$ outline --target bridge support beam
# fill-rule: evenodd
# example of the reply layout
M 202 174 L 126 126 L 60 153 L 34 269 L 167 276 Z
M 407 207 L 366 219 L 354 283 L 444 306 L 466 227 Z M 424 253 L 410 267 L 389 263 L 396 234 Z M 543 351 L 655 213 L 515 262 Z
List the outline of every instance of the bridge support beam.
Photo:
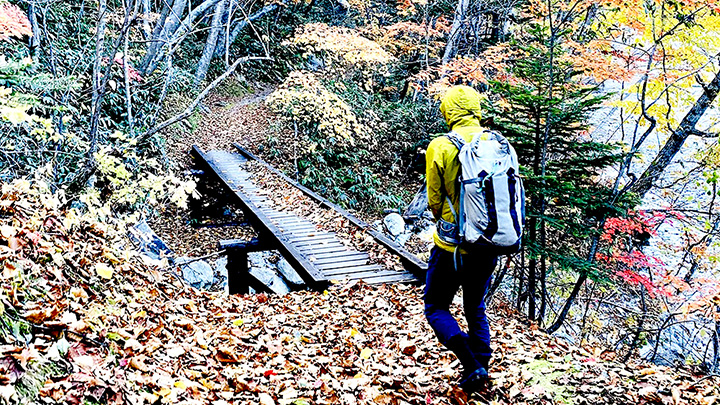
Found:
M 218 249 L 225 250 L 228 258 L 227 268 L 228 274 L 228 282 L 229 294 L 248 294 L 250 286 L 259 292 L 273 293 L 268 287 L 249 272 L 248 253 L 271 250 L 270 246 L 261 242 L 257 237 L 250 240 L 241 240 L 237 239 L 227 240 L 223 240 L 218 243 Z

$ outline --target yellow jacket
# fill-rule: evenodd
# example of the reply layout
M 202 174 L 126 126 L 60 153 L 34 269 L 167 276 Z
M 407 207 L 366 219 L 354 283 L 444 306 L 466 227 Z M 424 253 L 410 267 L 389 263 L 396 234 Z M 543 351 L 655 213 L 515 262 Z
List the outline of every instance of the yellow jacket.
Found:
M 429 144 L 426 154 L 426 173 L 428 204 L 431 211 L 436 220 L 443 219 L 449 222 L 455 222 L 452 212 L 447 202 L 446 195 L 453 203 L 455 212 L 458 212 L 459 204 L 459 185 L 458 180 L 460 164 L 457 157 L 458 151 L 452 142 L 444 135 L 435 139 Z M 480 95 L 472 88 L 465 86 L 455 86 L 448 91 L 442 100 L 440 110 L 452 131 L 460 135 L 468 142 L 472 141 L 473 136 L 483 130 L 480 124 Z M 437 233 L 433 236 L 435 244 L 440 248 L 451 252 L 455 251 L 455 245 L 449 244 L 439 239 Z

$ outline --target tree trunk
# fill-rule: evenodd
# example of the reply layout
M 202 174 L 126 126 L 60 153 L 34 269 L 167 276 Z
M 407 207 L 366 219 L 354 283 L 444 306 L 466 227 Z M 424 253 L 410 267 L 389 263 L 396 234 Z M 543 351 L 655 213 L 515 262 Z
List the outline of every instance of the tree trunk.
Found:
M 506 263 L 496 275 L 493 279 L 490 287 L 486 294 L 486 302 L 488 302 L 500 286 L 505 277 L 508 273 L 511 261 L 511 256 L 506 257 Z
M 580 275 L 574 286 L 561 311 L 558 315 L 553 324 L 546 331 L 549 333 L 553 333 L 559 329 L 565 321 L 570 309 L 578 295 L 580 290 L 587 279 L 587 271 L 583 269 L 580 271 Z M 592 243 L 588 256 L 588 263 L 594 263 L 599 243 L 599 237 L 594 237 Z M 604 225 L 604 221 L 601 221 L 598 228 L 602 228 Z
M 670 164 L 675 156 L 679 152 L 687 138 L 691 135 L 697 133 L 696 126 L 698 122 L 717 97 L 720 90 L 720 72 L 714 78 L 711 83 L 704 87 L 703 93 L 678 126 L 678 129 L 673 132 L 651 164 L 645 171 L 637 182 L 631 188 L 632 191 L 643 197 L 648 192 Z
M 661 336 L 666 327 L 671 323 L 675 316 L 674 314 L 669 314 L 669 316 L 665 319 L 663 323 L 657 331 L 655 343 L 653 349 L 653 353 L 650 359 L 650 362 L 654 362 L 657 356 L 657 353 L 660 346 L 660 342 Z
M 237 37 L 244 28 L 251 22 L 258 19 L 271 12 L 278 8 L 278 4 L 272 4 L 265 7 L 241 21 L 237 23 L 226 40 L 227 42 L 222 44 L 222 49 L 216 49 L 216 54 L 220 54 L 225 52 L 227 47 L 234 42 Z
M 533 176 L 543 176 L 543 164 L 545 160 L 545 152 L 547 143 L 544 136 L 546 131 L 543 127 L 541 122 L 542 108 L 533 108 L 535 124 L 534 133 L 533 162 Z M 542 219 L 539 219 L 544 203 L 544 196 L 545 190 L 541 190 L 531 198 L 531 206 L 534 215 L 528 220 L 528 236 L 529 242 L 543 249 L 538 236 L 538 226 Z M 537 274 L 537 257 L 534 256 L 529 259 L 528 272 L 528 318 L 532 320 L 536 320 L 536 305 L 535 298 Z M 545 126 L 549 124 L 546 121 Z
M 126 101 L 126 110 L 128 125 L 128 130 L 130 134 L 132 134 L 134 125 L 132 105 L 132 96 L 131 81 L 129 71 L 129 60 L 128 56 L 129 48 L 129 41 L 133 22 L 137 17 L 139 10 L 140 0 L 135 0 L 133 6 L 133 11 L 132 16 L 128 19 L 126 19 L 127 28 L 124 33 L 123 44 L 123 68 L 124 82 Z
M 151 10 L 150 0 L 142 0 L 143 23 L 142 27 L 145 40 L 150 40 L 152 37 L 152 29 L 150 25 L 149 18 Z
M 95 164 L 93 155 L 97 148 L 97 136 L 102 98 L 101 82 L 102 80 L 102 61 L 104 53 L 105 31 L 106 24 L 105 19 L 105 15 L 107 11 L 107 5 L 106 0 L 99 0 L 98 5 L 98 17 L 96 33 L 96 45 L 92 79 L 91 121 L 90 123 L 89 140 L 90 140 L 88 168 L 92 168 Z
M 161 60 L 165 57 L 165 53 L 174 53 L 177 46 L 183 40 L 197 20 L 202 17 L 208 10 L 216 5 L 221 0 L 206 0 L 195 8 L 189 11 L 187 16 L 181 20 L 182 14 L 174 14 L 175 9 L 184 9 L 187 4 L 187 0 L 177 0 L 173 7 L 173 13 L 169 18 L 159 36 L 157 42 L 152 43 L 160 45 L 155 49 L 148 52 L 143 64 L 143 72 L 146 76 L 154 71 Z
M 539 277 L 541 294 L 541 303 L 539 312 L 537 320 L 540 325 L 544 325 L 544 320 L 547 307 L 547 301 L 548 297 L 546 281 L 547 269 L 547 258 L 545 254 L 541 255 L 540 269 L 540 273 Z M 543 250 L 545 248 L 546 236 L 546 227 L 544 222 L 543 222 L 540 229 L 541 235 L 541 242 L 543 246 Z
M 528 270 L 528 286 L 527 290 L 528 298 L 528 318 L 533 321 L 536 317 L 536 304 L 535 300 L 536 284 L 537 260 L 535 257 L 531 257 L 529 261 Z M 531 217 L 528 223 L 530 241 L 537 243 L 537 218 Z
M 167 46 L 172 33 L 174 33 L 180 23 L 181 17 L 184 13 L 185 6 L 188 0 L 175 0 L 169 8 L 167 17 L 163 21 L 159 21 L 154 33 L 146 56 L 142 64 L 142 70 L 145 75 L 152 73 L 156 66 L 153 62 L 163 57 L 157 54 L 163 49 Z
M 521 311 L 522 305 L 522 301 L 524 285 L 525 261 L 525 253 L 526 249 L 523 247 L 521 251 L 521 261 L 520 265 L 516 269 L 516 275 L 518 282 L 516 308 L 519 311 Z
M 720 372 L 720 317 L 715 322 L 715 331 L 713 341 L 714 352 L 713 367 L 713 371 L 717 373 Z M 720 305 L 716 305 L 716 311 L 720 316 Z
M 500 13 L 494 10 L 491 14 L 491 21 L 492 27 L 491 25 L 490 43 L 495 44 L 501 41 L 501 27 Z
M 457 47 L 461 33 L 462 33 L 465 22 L 467 10 L 469 5 L 469 0 L 459 0 L 455 11 L 453 23 L 449 34 L 442 62 L 444 64 L 448 63 L 457 53 Z
M 28 18 L 32 31 L 32 35 L 29 40 L 29 48 L 30 54 L 33 59 L 36 58 L 38 50 L 40 43 L 40 31 L 37 19 L 37 6 L 31 2 L 28 8 Z
M 218 57 L 222 56 L 226 66 L 229 66 L 229 45 L 227 41 L 230 35 L 231 31 L 232 18 L 237 5 L 237 0 L 230 0 L 228 5 L 222 22 L 223 26 L 222 30 L 222 34 L 218 39 L 215 51 L 215 56 Z
M 641 288 L 641 304 L 642 314 L 640 318 L 635 332 L 633 335 L 633 339 L 630 344 L 627 352 L 623 359 L 623 363 L 627 363 L 630 359 L 637 346 L 640 341 L 640 336 L 643 330 L 645 318 L 647 311 L 647 307 L 645 297 L 645 290 Z
M 222 19 L 225 13 L 227 1 L 225 0 L 221 0 L 216 6 L 211 25 L 211 29 L 207 39 L 206 44 L 199 62 L 195 76 L 195 85 L 197 85 L 204 80 L 215 51 L 219 35 L 223 28 Z
M 152 41 L 148 47 L 148 52 L 154 44 L 154 40 L 157 39 L 164 26 L 168 16 L 170 13 L 172 4 L 172 0 L 163 0 L 163 7 L 159 17 L 155 24 L 154 28 L 152 29 L 151 36 L 146 40 Z
M 577 297 L 580 290 L 587 279 L 587 273 L 581 270 L 580 275 L 573 288 L 560 313 L 553 324 L 547 330 L 548 333 L 553 333 L 559 329 L 562 325 L 568 314 L 570 309 L 574 302 Z

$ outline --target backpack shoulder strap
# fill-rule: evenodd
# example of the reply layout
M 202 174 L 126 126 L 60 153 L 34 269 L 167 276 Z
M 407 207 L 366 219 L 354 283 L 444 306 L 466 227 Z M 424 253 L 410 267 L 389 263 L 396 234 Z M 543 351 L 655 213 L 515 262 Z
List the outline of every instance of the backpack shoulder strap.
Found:
M 466 143 L 465 139 L 463 137 L 456 133 L 452 131 L 445 135 L 444 136 L 448 138 L 453 145 L 458 149 L 458 151 L 462 149 L 462 148 Z

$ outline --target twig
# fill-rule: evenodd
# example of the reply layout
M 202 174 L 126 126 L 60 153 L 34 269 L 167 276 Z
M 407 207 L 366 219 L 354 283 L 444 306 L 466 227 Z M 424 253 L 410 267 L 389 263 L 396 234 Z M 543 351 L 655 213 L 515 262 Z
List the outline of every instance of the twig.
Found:
M 688 387 L 688 389 L 693 387 L 697 387 L 700 383 L 706 380 L 716 377 L 720 377 L 720 374 L 712 373 L 713 374 L 709 374 L 701 378 Z
M 209 254 L 192 259 L 187 261 L 183 261 L 182 263 L 178 263 L 177 266 L 182 266 L 191 263 L 206 259 L 211 257 L 218 256 L 225 254 L 228 251 L 225 249 L 223 249 L 216 252 L 209 253 Z
M 6 311 L 7 316 L 18 322 L 25 322 L 32 327 L 32 328 L 50 332 L 66 332 L 77 336 L 84 340 L 93 344 L 100 347 L 107 347 L 107 343 L 101 342 L 95 339 L 91 338 L 86 335 L 82 333 L 71 330 L 66 326 L 50 327 L 45 326 L 28 321 L 27 319 L 16 316 Z M 8 326 L 6 323 L 5 325 L 7 328 Z

